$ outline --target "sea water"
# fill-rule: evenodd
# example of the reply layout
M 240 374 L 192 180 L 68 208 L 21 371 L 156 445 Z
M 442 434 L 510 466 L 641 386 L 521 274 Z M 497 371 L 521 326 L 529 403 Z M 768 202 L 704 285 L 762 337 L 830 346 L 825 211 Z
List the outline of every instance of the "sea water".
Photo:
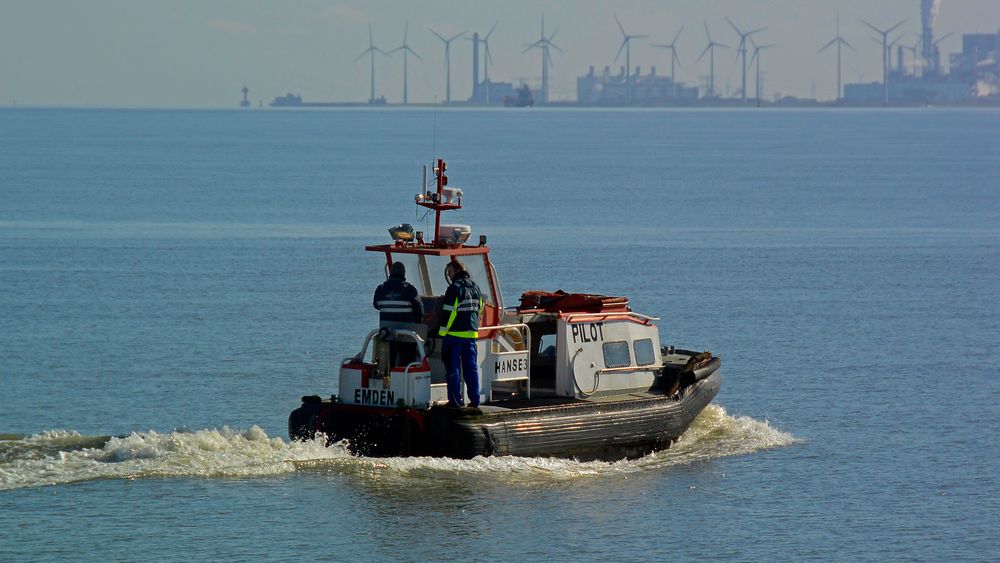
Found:
M 534 110 L 195 111 L 14 109 L 0 111 L 0 559 L 400 559 L 609 560 L 696 559 L 1000 559 L 1000 406 L 1000 304 L 1000 112 L 988 110 Z M 337 364 L 357 351 L 377 317 L 370 304 L 383 264 L 362 246 L 389 240 L 385 228 L 406 221 L 430 233 L 434 222 L 411 203 L 421 184 L 421 166 L 437 155 L 448 159 L 450 183 L 463 189 L 465 209 L 448 218 L 487 236 L 509 305 L 528 288 L 628 295 L 636 311 L 658 316 L 662 342 L 712 352 L 723 358 L 723 390 L 674 448 L 637 460 L 601 464 L 542 458 L 374 459 L 350 457 L 340 445 L 288 442 L 284 423 L 301 395 L 336 393 Z

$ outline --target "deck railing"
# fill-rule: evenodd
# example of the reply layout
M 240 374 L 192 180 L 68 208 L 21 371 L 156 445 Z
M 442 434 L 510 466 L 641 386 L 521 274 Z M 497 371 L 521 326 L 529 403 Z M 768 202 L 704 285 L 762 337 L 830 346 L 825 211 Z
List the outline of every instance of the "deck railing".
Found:
M 489 388 L 487 392 L 487 401 L 492 401 L 492 382 L 520 381 L 526 381 L 526 397 L 530 400 L 530 360 L 531 356 L 530 352 L 531 334 L 530 327 L 524 323 L 514 323 L 510 324 L 480 327 L 479 331 L 485 331 L 496 330 L 492 340 L 495 340 L 507 330 L 512 329 L 523 329 L 522 341 L 524 344 L 524 350 L 504 351 L 495 351 L 491 353 L 496 357 L 527 354 L 527 363 L 526 376 L 508 377 L 501 378 L 496 376 L 489 381 Z

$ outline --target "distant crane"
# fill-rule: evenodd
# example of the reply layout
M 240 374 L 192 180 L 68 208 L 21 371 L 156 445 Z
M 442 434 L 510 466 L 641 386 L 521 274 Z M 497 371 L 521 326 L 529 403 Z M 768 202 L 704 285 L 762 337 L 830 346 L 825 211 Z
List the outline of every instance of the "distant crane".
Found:
M 544 13 L 541 20 L 541 30 L 540 39 L 533 43 L 527 45 L 523 52 L 526 52 L 533 48 L 539 48 L 542 52 L 541 101 L 542 105 L 547 104 L 549 100 L 549 83 L 548 74 L 549 67 L 552 63 L 550 52 L 550 47 L 563 52 L 552 40 L 558 31 L 558 27 L 548 36 L 545 35 L 544 22 Z
M 818 50 L 817 55 L 836 43 L 837 49 L 837 94 L 835 100 L 840 102 L 842 95 L 842 46 L 846 46 L 852 50 L 856 50 L 840 35 L 840 19 L 838 12 L 836 29 L 837 33 L 833 39 Z
M 676 49 L 676 43 L 680 35 L 683 30 L 684 26 L 682 25 L 674 37 L 673 41 L 668 44 L 656 44 L 651 46 L 655 47 L 669 49 L 671 52 L 671 74 L 672 96 L 676 97 L 675 63 L 679 66 L 680 62 Z
M 408 104 L 408 54 L 413 54 L 418 60 L 422 60 L 420 56 L 409 47 L 407 42 L 408 28 L 408 22 L 405 23 L 404 30 L 404 35 L 402 45 L 390 51 L 390 54 L 399 51 L 403 52 L 404 65 L 403 74 L 403 103 L 404 105 Z
M 742 60 L 742 82 L 741 86 L 742 94 L 742 102 L 745 106 L 747 102 L 746 85 L 747 59 L 746 61 L 747 48 L 746 43 L 748 38 L 752 35 L 765 30 L 767 28 L 761 28 L 743 33 L 727 16 L 726 20 L 740 37 L 740 42 L 738 48 L 737 58 Z
M 355 62 L 363 58 L 366 54 L 370 54 L 370 70 L 371 86 L 369 103 L 374 105 L 375 101 L 375 54 L 378 53 L 388 56 L 388 53 L 374 45 L 373 38 L 373 33 L 371 24 L 369 24 L 369 47 L 360 54 L 355 60 Z
M 708 45 L 695 62 L 700 61 L 707 52 L 710 56 L 710 70 L 707 98 L 714 98 L 715 94 L 714 79 L 715 79 L 714 68 L 714 52 L 716 47 L 729 48 L 728 46 L 714 41 L 712 40 L 709 29 L 707 25 L 707 20 L 703 23 L 708 41 Z
M 882 52 L 883 74 L 884 106 L 888 106 L 889 97 L 888 84 L 888 75 L 889 57 L 888 53 L 889 47 L 887 36 L 893 31 L 905 23 L 906 19 L 887 29 L 881 30 L 863 19 L 859 20 L 882 36 Z
M 626 33 L 619 19 L 615 16 L 615 20 L 620 30 L 623 37 L 623 41 L 615 57 L 615 61 L 617 61 L 622 51 L 625 50 L 626 56 L 626 94 L 628 103 L 632 103 L 632 87 L 630 77 L 630 45 L 632 40 L 649 37 L 646 35 L 630 35 Z
M 455 40 L 465 35 L 465 31 L 455 35 L 448 39 L 447 39 L 432 29 L 429 30 L 444 43 L 445 47 L 444 56 L 444 60 L 446 68 L 446 103 L 451 104 L 450 89 L 450 44 Z

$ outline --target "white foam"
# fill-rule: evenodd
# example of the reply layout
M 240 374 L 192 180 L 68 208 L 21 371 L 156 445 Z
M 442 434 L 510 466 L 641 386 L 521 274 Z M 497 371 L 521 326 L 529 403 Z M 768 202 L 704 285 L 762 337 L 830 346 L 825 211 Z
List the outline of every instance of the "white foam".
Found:
M 528 482 L 573 479 L 631 472 L 687 464 L 701 460 L 748 454 L 760 450 L 790 445 L 799 441 L 791 435 L 771 427 L 767 421 L 759 421 L 749 417 L 732 417 L 720 406 L 711 403 L 697 418 L 680 440 L 670 448 L 639 459 L 613 462 L 582 462 L 570 459 L 509 457 L 478 457 L 468 460 L 422 457 L 398 458 L 342 458 L 332 461 L 317 461 L 307 465 L 299 464 L 300 468 L 325 468 L 347 473 L 408 476 L 463 479 L 470 475 Z
M 170 433 L 136 432 L 124 437 L 88 437 L 66 431 L 50 431 L 5 444 L 0 451 L 0 490 L 69 483 L 85 480 L 156 477 L 242 477 L 276 475 L 295 471 L 294 461 L 347 457 L 346 450 L 342 446 L 327 447 L 320 441 L 286 443 L 279 438 L 271 438 L 256 425 L 248 430 L 208 429 L 191 432 L 179 431 Z
M 789 445 L 798 441 L 794 437 L 750 417 L 731 417 L 722 407 L 712 404 L 702 412 L 685 435 L 671 448 L 637 460 L 610 462 L 588 462 L 551 458 L 479 457 L 469 460 L 420 457 L 382 459 L 349 456 L 344 444 L 325 445 L 322 440 L 288 443 L 277 437 L 270 437 L 257 426 L 242 431 L 228 428 L 160 433 L 154 431 L 133 433 L 124 437 L 83 436 L 75 432 L 54 430 L 20 439 L 0 442 L 0 490 L 61 484 L 98 479 L 132 479 L 162 477 L 221 478 L 268 476 L 303 471 L 331 471 L 338 474 L 444 478 L 493 477 L 506 481 L 532 482 L 573 479 L 654 469 Z

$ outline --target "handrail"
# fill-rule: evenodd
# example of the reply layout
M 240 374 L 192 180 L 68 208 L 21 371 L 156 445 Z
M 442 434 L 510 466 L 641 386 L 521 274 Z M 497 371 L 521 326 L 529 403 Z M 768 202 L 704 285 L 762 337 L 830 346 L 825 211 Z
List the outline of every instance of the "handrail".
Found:
M 389 331 L 389 334 L 394 337 L 399 336 L 405 336 L 415 341 L 418 348 L 419 356 L 422 359 L 427 358 L 424 346 L 424 339 L 419 336 L 416 332 L 408 329 L 391 329 L 384 327 L 382 328 L 373 330 L 368 333 L 364 340 L 364 344 L 359 354 L 345 359 L 342 363 L 346 363 L 352 361 L 362 361 L 367 353 L 367 349 L 374 336 L 385 330 Z
M 424 345 L 424 339 L 414 331 L 407 329 L 391 329 L 387 327 L 382 328 L 370 331 L 365 338 L 362 349 L 358 355 L 344 359 L 341 365 L 354 361 L 363 361 L 369 345 L 375 336 L 385 331 L 394 338 L 399 337 L 407 337 L 413 340 L 417 346 L 419 361 L 412 362 L 405 366 L 402 374 L 405 385 L 405 393 L 407 397 L 412 397 L 414 391 L 412 378 L 408 377 L 410 370 L 422 366 L 427 357 Z
M 571 368 L 573 372 L 574 384 L 581 395 L 585 398 L 589 397 L 598 391 L 600 383 L 600 377 L 602 374 L 622 372 L 651 371 L 657 371 L 662 369 L 663 365 L 629 366 L 610 368 L 602 368 L 594 370 L 594 387 L 589 391 L 584 391 L 580 386 L 576 376 L 575 362 L 578 356 L 584 349 L 580 347 L 574 354 L 572 359 Z
M 364 340 L 363 346 L 360 352 L 356 355 L 352 357 L 346 358 L 342 363 L 347 363 L 351 361 L 362 361 L 366 355 L 368 346 L 373 338 L 379 331 L 379 329 L 375 329 L 368 333 Z
M 530 356 L 530 349 L 531 329 L 527 324 L 523 323 L 513 323 L 515 324 L 488 326 L 479 328 L 480 331 L 496 330 L 499 335 L 499 331 L 504 329 L 524 327 L 525 328 L 527 341 L 525 350 L 521 351 L 501 352 L 494 352 L 494 355 L 502 355 L 519 354 L 528 351 Z
M 611 368 L 604 368 L 598 369 L 595 373 L 629 372 L 640 371 L 658 371 L 664 366 L 648 365 L 646 366 L 630 366 Z
M 614 316 L 619 316 L 632 317 L 639 321 L 644 321 L 644 323 L 661 320 L 661 317 L 653 317 L 630 311 L 611 311 L 607 312 L 570 312 L 560 313 L 560 316 L 568 322 L 572 321 L 577 317 L 605 319 Z
M 495 378 L 491 380 L 488 395 L 488 400 L 492 402 L 492 381 L 515 381 L 523 379 L 527 380 L 527 390 L 526 397 L 530 400 L 531 388 L 530 378 L 531 370 L 530 362 L 531 355 L 530 351 L 531 335 L 531 329 L 526 323 L 513 323 L 511 324 L 481 327 L 480 331 L 491 330 L 496 330 L 499 336 L 501 330 L 512 328 L 525 328 L 526 336 L 525 350 L 521 351 L 501 352 L 493 352 L 493 354 L 498 356 L 518 354 L 527 354 L 527 377 L 523 378 Z

